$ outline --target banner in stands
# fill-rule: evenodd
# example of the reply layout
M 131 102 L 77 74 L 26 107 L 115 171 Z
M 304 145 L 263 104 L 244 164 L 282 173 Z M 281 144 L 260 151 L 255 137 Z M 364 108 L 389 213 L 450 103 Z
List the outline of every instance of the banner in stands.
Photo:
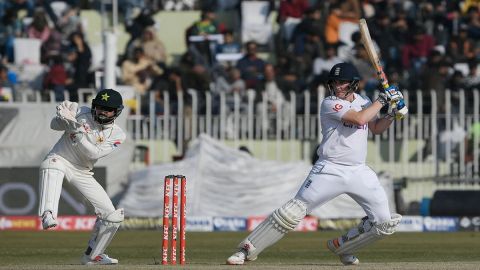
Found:
M 120 228 L 120 229 L 127 230 L 151 230 L 158 229 L 162 228 L 162 218 L 125 218 L 123 222 L 121 223 Z
M 247 227 L 247 220 L 246 218 L 234 217 L 214 217 L 213 220 L 214 231 L 245 231 Z
M 397 229 L 397 231 L 402 232 L 421 232 L 423 231 L 423 227 L 424 221 L 422 216 L 403 216 L 401 220 Z
M 38 211 L 39 169 L 38 167 L 13 167 L 11 168 L 0 168 L 0 215 L 14 215 L 18 216 L 27 215 L 31 215 L 38 216 Z M 94 210 L 82 195 L 72 186 L 66 181 L 64 181 L 59 206 L 59 215 L 94 215 Z M 105 188 L 106 178 L 106 172 L 105 168 L 94 168 L 93 172 L 97 181 Z
M 398 228 L 397 232 L 451 232 L 459 230 L 468 231 L 480 231 L 480 217 L 438 217 L 404 216 Z M 186 231 L 194 232 L 231 231 L 252 231 L 266 218 L 265 216 L 244 218 L 242 217 L 221 217 L 199 216 L 187 217 L 186 224 Z M 354 227 L 358 224 L 359 219 L 322 219 L 318 220 L 316 217 L 306 216 L 295 229 L 295 231 L 307 232 L 321 230 L 340 230 L 344 231 Z M 40 217 L 36 216 L 0 216 L 0 231 L 9 230 L 19 231 L 26 230 L 33 231 L 42 230 Z M 51 230 L 58 231 L 90 231 L 93 227 L 96 220 L 96 216 L 59 216 L 58 221 L 59 225 Z M 150 218 L 127 218 L 122 222 L 120 230 L 158 230 L 162 228 L 162 217 Z
M 478 216 L 474 217 L 461 217 L 459 220 L 459 230 L 466 231 L 480 231 L 480 217 Z
M 428 231 L 437 232 L 442 232 L 440 231 L 450 232 L 457 231 L 458 227 L 459 219 L 455 217 L 424 217 L 423 227 L 423 231 L 430 232 Z
M 187 217 L 186 222 L 186 230 L 189 231 L 197 231 L 210 232 L 214 230 L 213 219 L 212 217 L 204 216 L 194 216 L 192 217 Z
M 356 219 L 324 219 L 320 218 L 319 221 L 318 228 L 321 230 L 347 230 L 358 225 L 361 219 L 360 218 Z
M 42 230 L 42 227 L 40 217 L 36 216 L 0 216 L 0 231 L 7 230 L 30 230 L 28 231 Z M 57 219 L 59 224 L 55 227 L 48 230 L 61 231 L 88 231 L 92 230 L 96 220 L 96 216 L 59 216 Z

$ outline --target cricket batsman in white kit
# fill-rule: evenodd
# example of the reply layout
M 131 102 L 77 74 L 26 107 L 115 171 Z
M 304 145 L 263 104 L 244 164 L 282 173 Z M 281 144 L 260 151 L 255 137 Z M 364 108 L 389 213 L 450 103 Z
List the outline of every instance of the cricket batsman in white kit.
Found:
M 97 217 L 87 249 L 81 259 L 82 264 L 92 265 L 118 264 L 118 260 L 110 257 L 104 253 L 124 218 L 123 209 L 115 209 L 107 193 L 98 182 L 94 179 L 92 169 L 97 160 L 113 152 L 125 140 L 126 135 L 114 122 L 123 110 L 123 101 L 121 96 L 116 90 L 106 89 L 99 92 L 93 100 L 91 108 L 84 106 L 79 108 L 77 103 L 66 101 L 57 106 L 56 116 L 52 119 L 50 127 L 54 130 L 63 131 L 63 135 L 48 154 L 40 166 L 40 193 L 39 214 L 42 218 L 43 230 L 57 226 L 58 206 L 64 177 L 81 192 L 84 197 L 94 206 Z
M 294 229 L 302 219 L 314 209 L 342 194 L 347 194 L 363 208 L 366 214 L 359 224 L 340 237 L 327 241 L 327 248 L 339 257 L 341 262 L 346 265 L 357 265 L 360 261 L 353 255 L 357 250 L 371 243 L 395 232 L 397 226 L 401 219 L 400 214 L 391 214 L 386 194 L 379 181 L 375 172 L 365 164 L 367 152 L 367 142 L 368 130 L 375 134 L 380 134 L 390 126 L 394 119 L 396 108 L 391 108 L 391 112 L 386 117 L 376 118 L 379 111 L 385 106 L 403 98 L 402 94 L 396 87 L 392 87 L 381 93 L 377 100 L 372 103 L 368 98 L 357 94 L 360 77 L 358 72 L 354 66 L 348 63 L 340 63 L 333 66 L 329 74 L 327 85 L 331 95 L 322 101 L 320 113 L 323 139 L 317 151 L 319 157 L 295 197 L 276 210 L 259 225 L 254 230 L 251 234 L 238 245 L 238 251 L 227 259 L 227 264 L 240 265 L 247 261 L 255 260 L 262 251 L 278 241 L 288 232 Z

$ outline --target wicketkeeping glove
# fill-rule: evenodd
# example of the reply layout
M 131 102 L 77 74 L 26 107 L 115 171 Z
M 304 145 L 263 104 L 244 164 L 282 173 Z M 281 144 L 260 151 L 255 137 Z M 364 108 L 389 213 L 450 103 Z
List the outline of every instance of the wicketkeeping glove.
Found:
M 56 107 L 57 111 L 55 116 L 65 122 L 66 126 L 69 131 L 74 131 L 78 129 L 78 128 L 82 126 L 81 124 L 77 122 L 76 118 L 76 114 L 78 106 L 78 104 L 73 102 L 68 101 L 64 101 Z

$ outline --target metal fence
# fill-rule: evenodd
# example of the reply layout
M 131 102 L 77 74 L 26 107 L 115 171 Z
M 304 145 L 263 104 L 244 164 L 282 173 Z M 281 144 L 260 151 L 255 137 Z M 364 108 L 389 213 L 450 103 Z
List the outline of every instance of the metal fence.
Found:
M 209 92 L 201 92 L 191 89 L 177 94 L 178 104 L 169 104 L 169 92 L 163 92 L 163 114 L 156 115 L 154 92 L 149 98 L 148 104 L 141 104 L 141 98 L 137 96 L 135 114 L 128 115 L 127 130 L 131 138 L 138 143 L 147 145 L 149 149 L 149 161 L 172 161 L 172 155 L 183 155 L 190 141 L 202 134 L 207 134 L 234 147 L 247 146 L 257 158 L 289 161 L 301 159 L 310 160 L 316 147 L 321 140 L 319 106 L 325 95 L 325 89 L 320 86 L 314 94 L 308 91 L 300 93 L 290 92 L 289 102 L 283 104 L 284 109 L 279 109 L 274 112 L 268 111 L 265 96 L 261 105 L 255 103 L 255 91 L 249 90 L 243 100 L 237 92 L 233 96 L 233 102 L 223 92 L 216 95 Z M 479 165 L 480 125 L 479 112 L 480 104 L 479 91 L 447 90 L 441 96 L 434 90 L 421 90 L 411 91 L 403 90 L 406 103 L 412 110 L 407 117 L 394 123 L 390 129 L 382 134 L 369 136 L 369 147 L 368 162 L 376 171 L 386 171 L 394 177 L 450 179 L 479 179 Z M 81 89 L 79 95 L 81 103 L 96 92 L 92 89 Z M 38 94 L 33 96 L 22 96 L 21 102 L 41 102 L 41 98 Z M 143 105 L 148 106 L 148 114 L 142 116 L 141 109 Z M 183 95 L 188 95 L 191 101 L 188 105 L 183 102 Z M 50 96 L 51 103 L 55 101 L 53 92 Z M 372 93 L 373 99 L 379 94 Z
M 213 97 L 211 92 L 201 93 L 191 89 L 185 92 L 192 98 L 187 110 L 183 101 L 183 93 L 179 91 L 178 102 L 175 106 L 178 113 L 171 113 L 171 104 L 165 102 L 163 115 L 155 115 L 153 93 L 150 99 L 148 115 L 140 115 L 140 108 L 143 104 L 137 103 L 137 114 L 129 117 L 128 130 L 134 140 L 148 141 L 154 149 L 153 141 L 169 141 L 175 144 L 178 156 L 183 153 L 188 142 L 203 133 L 222 141 L 228 142 L 233 146 L 237 147 L 243 144 L 249 147 L 262 148 L 257 157 L 262 158 L 272 158 L 279 160 L 288 160 L 299 156 L 303 159 L 311 159 L 311 151 L 321 140 L 318 106 L 325 95 L 325 89 L 321 86 L 316 93 L 305 92 L 298 94 L 290 91 L 290 101 L 284 105 L 289 109 L 267 112 L 266 98 L 263 98 L 263 106 L 254 103 L 255 91 L 249 91 L 243 103 L 238 93 L 233 96 L 233 106 L 227 105 L 227 96 L 223 93 Z M 444 94 L 444 101 L 441 105 L 436 90 L 403 91 L 407 105 L 413 108 L 411 113 L 404 119 L 394 123 L 392 128 L 380 135 L 369 135 L 369 161 L 375 169 L 387 171 L 396 177 L 427 177 L 450 176 L 465 178 L 479 177 L 479 144 L 478 131 L 474 132 L 475 124 L 479 125 L 479 90 L 469 91 L 460 90 L 453 92 L 447 89 Z M 164 100 L 169 100 L 168 92 L 163 92 Z M 160 151 L 150 151 L 151 156 Z M 215 98 L 219 99 L 218 103 L 212 102 Z M 300 155 L 291 153 L 297 151 Z M 205 107 L 203 111 L 198 108 Z

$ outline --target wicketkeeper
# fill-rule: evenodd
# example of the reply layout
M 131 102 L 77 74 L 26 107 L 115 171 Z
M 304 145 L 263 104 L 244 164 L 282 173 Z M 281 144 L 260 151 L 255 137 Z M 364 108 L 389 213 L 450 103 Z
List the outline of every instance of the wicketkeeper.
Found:
M 395 232 L 397 226 L 401 219 L 400 214 L 391 214 L 386 194 L 379 181 L 375 172 L 366 165 L 368 129 L 374 134 L 379 134 L 385 131 L 395 119 L 395 112 L 396 108 L 392 108 L 390 114 L 381 118 L 376 118 L 382 107 L 394 104 L 403 97 L 400 91 L 393 86 L 379 96 L 373 103 L 366 97 L 357 94 L 360 77 L 356 68 L 348 63 L 340 63 L 333 66 L 330 71 L 327 86 L 331 95 L 323 100 L 320 113 L 323 139 L 317 151 L 319 157 L 295 197 L 276 210 L 264 221 L 245 239 L 238 246 L 238 251 L 227 259 L 227 264 L 240 265 L 247 261 L 255 260 L 262 251 L 279 240 L 287 233 L 295 228 L 301 220 L 315 208 L 342 194 L 347 194 L 363 208 L 366 214 L 359 224 L 340 237 L 328 241 L 327 246 L 333 253 L 339 256 L 341 262 L 346 265 L 358 265 L 360 260 L 353 255 L 357 250 L 371 243 Z
M 54 130 L 64 131 L 62 136 L 43 161 L 40 168 L 40 193 L 39 214 L 42 218 L 43 230 L 57 226 L 58 206 L 62 188 L 62 183 L 64 178 L 79 190 L 82 194 L 94 206 L 97 219 L 87 249 L 81 259 L 81 264 L 118 264 L 118 260 L 110 257 L 104 253 L 124 218 L 123 209 L 115 209 L 108 195 L 99 183 L 94 179 L 92 169 L 97 160 L 113 152 L 125 140 L 126 135 L 114 122 L 123 110 L 123 101 L 121 96 L 116 90 L 106 89 L 99 92 L 93 100 L 91 108 L 84 106 L 79 108 L 77 103 L 66 101 L 57 106 L 56 116 L 52 119 L 50 127 Z

